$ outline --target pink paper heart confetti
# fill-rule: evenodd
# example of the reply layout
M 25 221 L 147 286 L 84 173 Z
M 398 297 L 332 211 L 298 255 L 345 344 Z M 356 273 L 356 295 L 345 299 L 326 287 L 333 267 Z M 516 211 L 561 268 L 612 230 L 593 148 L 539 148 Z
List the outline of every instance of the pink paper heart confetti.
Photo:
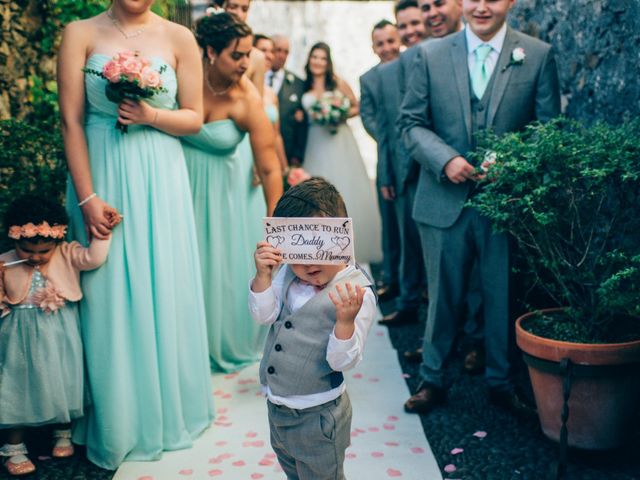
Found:
M 383 452 L 375 451 L 371 453 L 371 456 L 375 458 L 380 458 L 384 456 L 384 454 Z
M 481 439 L 486 437 L 487 436 L 487 432 L 483 431 L 477 431 L 472 435 L 474 436 Z
M 386 472 L 389 477 L 401 477 L 402 475 L 401 471 L 392 468 L 388 468 Z
M 356 379 L 360 379 L 364 377 L 363 376 L 361 373 L 357 373 L 353 375 L 352 378 Z
M 209 471 L 208 474 L 210 477 L 219 476 L 223 474 L 223 470 L 218 469 L 214 469 Z
M 215 445 L 218 446 L 223 446 L 227 444 L 227 441 L 221 440 L 223 441 L 219 441 L 215 442 Z
M 354 453 L 348 453 L 344 456 L 348 459 L 354 459 L 358 456 Z
M 387 416 L 387 420 L 393 422 L 395 422 L 399 420 L 399 417 L 393 415 L 388 417 Z
M 263 458 L 263 459 L 259 461 L 259 465 L 264 466 L 270 466 L 274 464 L 274 461 L 266 458 Z
M 370 427 L 367 429 L 371 432 L 377 432 L 381 430 L 377 427 Z
M 248 431 L 245 436 L 249 438 L 253 438 L 257 437 L 258 433 L 253 431 Z
M 384 424 L 383 427 L 386 430 L 395 430 L 395 425 L 391 424 Z
M 444 467 L 444 471 L 447 473 L 452 473 L 456 471 L 457 470 L 456 466 L 452 464 L 449 464 Z
M 425 452 L 425 451 L 423 448 L 419 447 L 413 447 L 410 449 L 412 453 L 417 454 L 421 454 Z
M 144 476 L 138 477 L 138 479 L 136 480 L 154 480 L 152 476 L 146 475 Z
M 191 469 L 183 469 L 178 472 L 181 476 L 182 475 L 188 476 L 193 474 L 193 470 Z
M 465 450 L 461 448 L 453 448 L 450 453 L 453 455 L 456 455 L 461 453 Z
M 251 479 L 259 479 L 264 477 L 264 475 L 260 473 L 254 473 L 252 474 L 251 475 Z
M 391 447 L 395 447 L 399 446 L 399 443 L 397 442 L 389 441 L 384 443 L 386 444 L 384 445 Z
M 404 373 L 400 376 L 405 379 L 412 377 L 411 376 L 411 375 Z
M 269 458 L 274 459 L 276 458 L 276 454 L 274 453 L 267 453 L 266 455 L 265 453 L 265 458 Z
M 232 463 L 232 465 L 236 467 L 241 467 L 246 465 L 246 464 L 243 460 L 239 460 Z

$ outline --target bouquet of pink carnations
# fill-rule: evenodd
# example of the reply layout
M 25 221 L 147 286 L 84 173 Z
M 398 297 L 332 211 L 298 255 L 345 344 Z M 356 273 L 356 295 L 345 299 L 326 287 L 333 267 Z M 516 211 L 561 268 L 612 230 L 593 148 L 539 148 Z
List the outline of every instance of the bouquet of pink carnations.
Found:
M 351 104 L 347 97 L 337 91 L 327 91 L 310 107 L 309 116 L 312 122 L 327 127 L 329 131 L 333 134 L 337 133 L 338 126 L 346 121 Z
M 107 80 L 105 91 L 106 96 L 110 101 L 119 104 L 126 98 L 136 100 L 149 98 L 158 93 L 168 91 L 162 85 L 161 74 L 167 69 L 165 64 L 158 70 L 153 69 L 149 60 L 141 56 L 139 52 L 125 51 L 115 54 L 111 60 L 106 63 L 101 71 L 88 68 L 83 68 L 84 72 L 98 76 Z M 127 134 L 128 126 L 122 124 L 118 121 L 116 128 Z

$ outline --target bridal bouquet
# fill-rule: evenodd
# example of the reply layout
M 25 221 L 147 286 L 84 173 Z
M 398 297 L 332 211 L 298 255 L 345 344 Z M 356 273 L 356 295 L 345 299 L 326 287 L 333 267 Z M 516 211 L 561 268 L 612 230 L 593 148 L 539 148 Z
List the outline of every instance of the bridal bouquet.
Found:
M 161 74 L 167 69 L 165 64 L 158 70 L 153 69 L 149 60 L 141 56 L 139 52 L 126 51 L 115 54 L 113 58 L 104 65 L 102 71 L 86 68 L 82 70 L 107 80 L 105 91 L 107 99 L 118 104 L 127 98 L 135 100 L 149 98 L 158 93 L 168 91 L 162 85 Z M 128 126 L 122 124 L 118 121 L 115 126 L 123 133 L 127 133 Z
M 310 108 L 309 112 L 309 116 L 312 122 L 327 127 L 329 131 L 333 134 L 337 133 L 338 126 L 346 121 L 351 104 L 348 98 L 337 91 L 330 91 L 324 93 L 321 98 L 317 100 Z
M 311 178 L 311 175 L 307 172 L 301 167 L 288 167 L 283 171 L 283 175 L 284 191 L 286 191 L 290 188 Z

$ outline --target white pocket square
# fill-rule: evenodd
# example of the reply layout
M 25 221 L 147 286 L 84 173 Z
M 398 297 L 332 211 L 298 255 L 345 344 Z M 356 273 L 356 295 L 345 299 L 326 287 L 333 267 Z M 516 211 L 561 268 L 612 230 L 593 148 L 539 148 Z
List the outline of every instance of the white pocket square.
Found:
M 289 100 L 289 101 L 294 102 L 298 101 L 298 97 L 297 94 L 294 93 L 290 95 Z

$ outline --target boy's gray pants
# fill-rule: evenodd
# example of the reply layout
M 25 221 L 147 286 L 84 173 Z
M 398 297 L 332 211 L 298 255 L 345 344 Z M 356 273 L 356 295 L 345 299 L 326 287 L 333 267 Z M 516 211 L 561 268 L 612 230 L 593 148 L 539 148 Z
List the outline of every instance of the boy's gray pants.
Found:
M 267 401 L 272 447 L 278 458 L 280 464 L 287 476 L 287 480 L 344 480 L 343 466 L 345 457 L 345 450 L 349 446 L 352 414 L 351 404 L 346 391 L 339 397 L 322 405 L 300 410 L 296 410 Z

